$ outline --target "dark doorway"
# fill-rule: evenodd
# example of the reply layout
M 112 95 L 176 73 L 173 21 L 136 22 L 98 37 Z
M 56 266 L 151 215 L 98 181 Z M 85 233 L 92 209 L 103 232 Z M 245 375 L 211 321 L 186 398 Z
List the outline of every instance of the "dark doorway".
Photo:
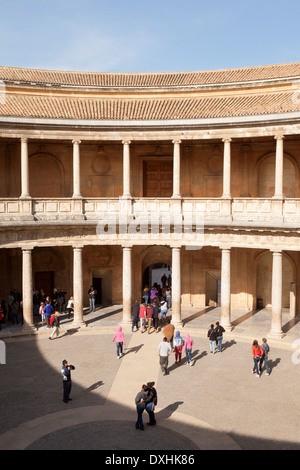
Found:
M 97 292 L 96 299 L 96 305 L 101 305 L 102 303 L 102 278 L 97 278 L 93 277 L 93 282 L 92 284 L 94 288 Z
M 35 286 L 34 284 L 35 289 L 39 291 L 44 290 L 45 294 L 51 296 L 53 292 L 54 286 L 54 271 L 45 271 L 41 272 L 35 272 Z
M 171 197 L 173 189 L 173 164 L 172 160 L 160 160 L 156 159 L 154 160 L 145 160 L 143 163 L 143 197 Z

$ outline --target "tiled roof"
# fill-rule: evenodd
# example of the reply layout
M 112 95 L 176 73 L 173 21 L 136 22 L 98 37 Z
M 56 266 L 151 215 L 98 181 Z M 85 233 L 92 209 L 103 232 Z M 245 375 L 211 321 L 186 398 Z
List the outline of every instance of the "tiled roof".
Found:
M 190 119 L 221 117 L 231 116 L 229 117 L 277 113 L 282 113 L 294 111 L 300 111 L 300 100 L 293 100 L 293 92 L 273 93 L 223 96 L 217 97 L 176 97 L 170 98 L 158 97 L 148 98 L 136 97 L 131 99 L 125 98 L 103 98 L 89 97 L 85 98 L 73 96 L 60 96 L 24 94 L 6 94 L 4 105 L 0 103 L 0 116 L 11 116 L 41 118 L 77 119 L 96 120 L 145 120 Z
M 183 87 L 219 84 L 226 84 L 300 77 L 300 62 L 293 63 L 261 66 L 211 71 L 181 72 L 141 73 L 77 72 L 52 70 L 34 69 L 0 66 L 0 80 L 7 82 L 33 83 L 85 87 L 99 87 L 104 88 L 108 87 L 145 88 Z

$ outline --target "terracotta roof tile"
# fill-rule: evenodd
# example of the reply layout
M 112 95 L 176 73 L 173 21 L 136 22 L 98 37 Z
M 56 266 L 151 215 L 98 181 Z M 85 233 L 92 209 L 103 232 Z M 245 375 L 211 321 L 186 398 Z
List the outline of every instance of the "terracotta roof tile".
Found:
M 195 119 L 203 118 L 244 116 L 251 115 L 275 113 L 283 113 L 293 111 L 300 111 L 300 104 L 292 100 L 293 92 L 272 93 L 212 97 L 189 97 L 165 98 L 161 97 L 155 98 L 109 98 L 105 99 L 100 98 L 61 97 L 46 95 L 20 95 L 7 93 L 5 103 L 0 105 L 0 116 L 10 116 L 40 118 L 53 118 L 99 120 L 140 120 Z
M 231 83 L 236 83 L 265 80 L 300 77 L 300 62 L 295 63 L 281 64 L 241 68 L 210 71 L 180 72 L 140 73 L 115 73 L 68 71 L 34 69 L 0 66 L 0 80 L 7 82 L 17 82 L 29 84 L 33 83 L 83 87 L 120 88 L 146 88 L 183 87 Z

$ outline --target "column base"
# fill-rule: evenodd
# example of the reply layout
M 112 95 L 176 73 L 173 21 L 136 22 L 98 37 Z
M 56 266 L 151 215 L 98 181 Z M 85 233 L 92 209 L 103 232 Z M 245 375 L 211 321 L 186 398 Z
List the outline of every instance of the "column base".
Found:
M 23 331 L 27 333 L 32 333 L 37 330 L 36 326 L 33 323 L 31 324 L 24 322 L 24 324 L 22 326 L 22 331 Z
M 268 338 L 279 339 L 281 339 L 287 335 L 282 331 L 274 332 L 275 331 L 270 331 L 269 335 L 268 333 Z
M 73 320 L 72 325 L 72 327 L 79 328 L 83 328 L 87 327 L 87 325 L 85 321 L 79 321 Z

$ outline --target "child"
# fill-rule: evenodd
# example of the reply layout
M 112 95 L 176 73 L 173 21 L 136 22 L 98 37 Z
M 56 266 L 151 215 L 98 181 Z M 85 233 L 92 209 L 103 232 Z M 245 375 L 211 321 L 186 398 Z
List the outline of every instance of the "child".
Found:
M 185 342 L 184 349 L 186 353 L 186 364 L 192 366 L 192 359 L 191 357 L 192 347 L 194 343 L 193 339 L 191 338 L 189 334 L 186 334 L 186 338 Z
M 269 376 L 268 357 L 268 353 L 270 352 L 270 348 L 268 344 L 267 345 L 267 340 L 266 338 L 262 338 L 263 344 L 261 345 L 261 349 L 262 349 L 264 354 L 263 355 L 260 361 L 260 372 L 261 374 L 262 364 L 264 360 L 266 371 L 266 375 Z
M 43 302 L 41 302 L 39 310 L 39 314 L 40 312 L 42 322 L 46 321 L 45 320 L 45 316 L 44 311 L 45 303 Z
M 142 305 L 141 303 L 139 315 L 140 321 L 140 330 L 142 334 L 145 330 L 146 332 L 146 325 L 145 327 L 146 321 L 146 305 L 144 302 Z
M 54 320 L 52 324 L 54 327 L 54 329 L 52 333 L 49 338 L 51 341 L 53 337 L 56 333 L 57 338 L 59 336 L 60 330 L 60 324 L 59 313 L 57 310 L 54 315 Z
M 113 343 L 116 338 L 117 350 L 117 356 L 119 360 L 122 355 L 123 355 L 123 345 L 125 348 L 125 340 L 124 335 L 122 331 L 122 327 L 120 326 L 119 326 L 117 331 L 114 336 L 112 342 L 113 340 Z
M 181 358 L 182 352 L 183 340 L 181 336 L 179 331 L 177 331 L 175 337 L 174 341 L 175 353 L 175 363 L 181 364 Z

